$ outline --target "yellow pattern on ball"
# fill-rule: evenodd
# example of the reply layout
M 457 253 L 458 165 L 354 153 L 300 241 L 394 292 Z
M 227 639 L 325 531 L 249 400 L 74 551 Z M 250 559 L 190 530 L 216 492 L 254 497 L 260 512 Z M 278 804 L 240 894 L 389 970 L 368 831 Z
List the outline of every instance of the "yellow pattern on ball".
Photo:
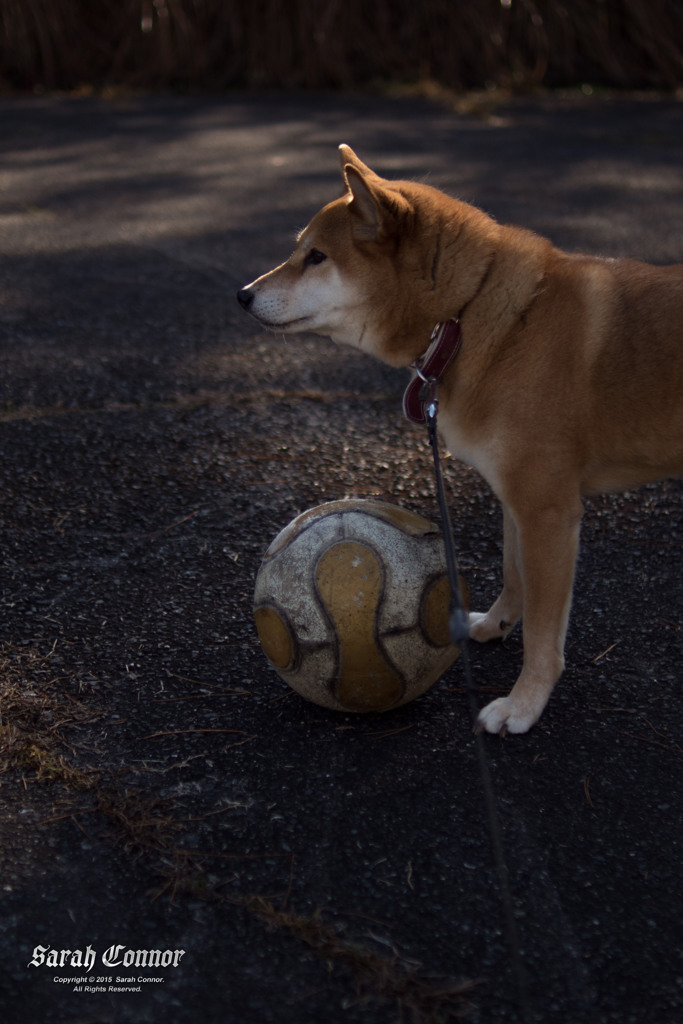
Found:
M 254 614 L 258 635 L 264 651 L 271 663 L 278 668 L 285 670 L 293 666 L 295 650 L 294 643 L 289 628 L 275 609 L 268 607 L 255 609 Z
M 402 697 L 404 690 L 402 679 L 378 648 L 374 634 L 376 611 L 382 595 L 383 579 L 382 567 L 376 555 L 369 547 L 353 541 L 342 541 L 328 549 L 319 559 L 316 569 L 316 584 L 318 592 L 334 625 L 339 645 L 339 668 L 336 687 L 336 697 L 344 707 L 354 711 L 380 711 L 392 706 Z

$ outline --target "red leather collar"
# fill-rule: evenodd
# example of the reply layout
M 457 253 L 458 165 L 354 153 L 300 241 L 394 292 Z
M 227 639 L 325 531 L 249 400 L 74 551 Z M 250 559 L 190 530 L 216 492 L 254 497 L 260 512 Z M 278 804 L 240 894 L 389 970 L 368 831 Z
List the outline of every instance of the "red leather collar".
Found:
M 422 424 L 426 421 L 425 402 L 421 394 L 425 383 L 437 383 L 459 351 L 462 339 L 459 320 L 451 319 L 436 325 L 432 333 L 429 346 L 423 356 L 411 365 L 415 373 L 405 391 L 403 398 L 403 409 L 405 417 L 413 422 Z

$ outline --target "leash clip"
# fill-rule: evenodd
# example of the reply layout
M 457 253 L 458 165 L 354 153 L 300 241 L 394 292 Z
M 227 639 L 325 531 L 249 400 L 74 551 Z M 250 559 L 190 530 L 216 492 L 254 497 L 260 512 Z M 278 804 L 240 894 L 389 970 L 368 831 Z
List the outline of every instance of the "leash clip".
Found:
M 419 367 L 415 367 L 418 377 L 422 382 L 419 392 L 419 400 L 423 408 L 425 415 L 428 420 L 435 420 L 438 412 L 438 378 L 425 376 Z

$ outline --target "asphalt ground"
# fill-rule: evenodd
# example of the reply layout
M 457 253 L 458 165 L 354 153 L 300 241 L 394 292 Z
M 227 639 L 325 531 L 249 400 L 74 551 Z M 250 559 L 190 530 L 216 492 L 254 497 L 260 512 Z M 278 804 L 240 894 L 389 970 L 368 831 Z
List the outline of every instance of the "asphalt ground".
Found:
M 425 697 L 385 715 L 352 716 L 308 704 L 281 683 L 259 649 L 251 609 L 255 573 L 269 540 L 300 511 L 343 495 L 377 496 L 437 519 L 429 451 L 421 431 L 401 418 L 405 374 L 311 337 L 285 339 L 260 333 L 234 302 L 235 289 L 288 256 L 295 231 L 340 190 L 336 146 L 344 141 L 387 177 L 419 177 L 569 248 L 661 262 L 683 261 L 683 105 L 672 99 L 540 97 L 467 117 L 417 98 L 235 96 L 8 99 L 0 101 L 0 480 L 2 671 L 0 810 L 0 1020 L 60 1024 L 319 1022 L 358 1024 L 466 1019 L 487 1024 L 525 1019 L 546 1024 L 672 1024 L 683 1019 L 681 571 L 683 487 L 674 481 L 587 502 L 565 673 L 540 723 L 525 737 L 484 737 L 528 991 L 526 1010 L 503 913 L 460 660 Z M 494 598 L 500 579 L 501 517 L 489 490 L 470 468 L 445 460 L 459 558 L 476 608 Z M 520 665 L 521 639 L 517 630 L 505 644 L 472 649 L 472 670 L 480 704 L 511 686 Z M 127 950 L 185 950 L 176 966 L 125 967 Z M 124 988 L 143 976 L 139 991 L 75 992 L 77 976 Z M 49 954 L 71 950 L 58 968 Z

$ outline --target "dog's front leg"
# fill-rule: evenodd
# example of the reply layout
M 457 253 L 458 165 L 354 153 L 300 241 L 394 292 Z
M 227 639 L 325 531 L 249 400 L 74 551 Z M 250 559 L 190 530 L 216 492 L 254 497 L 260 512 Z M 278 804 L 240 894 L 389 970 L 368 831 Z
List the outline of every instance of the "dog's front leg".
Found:
M 503 588 L 497 600 L 486 613 L 471 612 L 469 616 L 469 636 L 478 642 L 505 638 L 522 616 L 522 584 L 520 570 L 519 538 L 514 518 L 506 504 L 503 503 L 504 548 L 503 561 Z
M 564 667 L 564 648 L 578 545 L 582 505 L 576 497 L 564 504 L 526 510 L 522 513 L 510 511 L 507 516 L 514 518 L 518 548 L 519 572 L 523 590 L 523 627 L 524 659 L 522 672 L 508 696 L 494 701 L 481 710 L 477 725 L 490 733 L 522 733 L 527 731 L 539 718 Z

